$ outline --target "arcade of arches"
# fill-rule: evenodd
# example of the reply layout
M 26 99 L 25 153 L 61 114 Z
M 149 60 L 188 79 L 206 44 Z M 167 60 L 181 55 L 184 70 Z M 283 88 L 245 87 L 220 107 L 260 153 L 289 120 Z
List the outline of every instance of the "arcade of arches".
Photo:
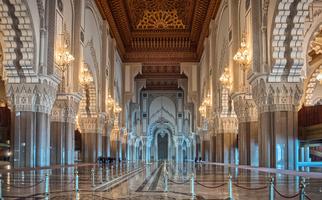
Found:
M 178 163 L 199 160 L 210 162 L 295 170 L 322 160 L 322 0 L 164 0 L 160 1 L 138 0 L 121 1 L 116 0 L 0 0 L 0 159 L 14 168 L 28 168 L 96 162 L 99 157 L 109 157 L 118 160 L 139 160 L 150 162 L 161 160 L 174 161 Z

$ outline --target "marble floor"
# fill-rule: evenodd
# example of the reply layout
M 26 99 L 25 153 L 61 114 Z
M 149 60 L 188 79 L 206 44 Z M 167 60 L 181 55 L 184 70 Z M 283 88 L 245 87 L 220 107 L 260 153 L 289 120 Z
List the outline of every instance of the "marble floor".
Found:
M 275 181 L 275 199 L 300 199 L 296 195 L 299 191 L 299 184 L 302 178 L 291 175 L 262 172 L 255 170 L 243 169 L 206 163 L 202 164 L 186 163 L 179 165 L 161 162 L 157 163 L 149 163 L 126 162 L 115 165 L 104 166 L 94 165 L 81 165 L 72 167 L 48 169 L 37 170 L 11 171 L 2 172 L 2 198 L 7 199 L 97 199 L 143 199 L 145 200 L 154 199 L 226 199 L 229 197 L 228 188 L 229 175 L 231 175 L 233 198 L 237 200 L 255 200 L 259 199 L 264 200 L 269 198 L 269 189 L 268 185 L 270 177 L 274 177 Z M 322 200 L 322 179 L 312 177 L 306 179 L 307 185 L 305 189 L 307 199 Z M 195 174 L 193 187 L 195 191 L 195 197 L 191 193 L 191 174 Z M 78 182 L 79 192 L 75 190 L 77 182 L 76 171 L 78 175 Z M 164 174 L 167 174 L 167 180 L 165 183 Z M 166 186 L 168 187 L 168 192 L 165 192 Z M 49 187 L 46 189 L 46 180 Z M 294 198 L 284 198 L 294 196 Z

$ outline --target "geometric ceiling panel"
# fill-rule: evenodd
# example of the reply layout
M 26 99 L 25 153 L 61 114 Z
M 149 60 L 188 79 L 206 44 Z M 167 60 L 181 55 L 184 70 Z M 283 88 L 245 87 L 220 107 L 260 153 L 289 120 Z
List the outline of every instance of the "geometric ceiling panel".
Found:
M 221 0 L 95 0 L 103 18 L 107 20 L 110 26 L 111 33 L 116 40 L 119 52 L 124 62 L 142 62 L 146 63 L 179 62 L 195 62 L 200 60 L 201 55 L 203 48 L 203 41 L 208 33 L 208 27 L 211 19 L 215 16 Z

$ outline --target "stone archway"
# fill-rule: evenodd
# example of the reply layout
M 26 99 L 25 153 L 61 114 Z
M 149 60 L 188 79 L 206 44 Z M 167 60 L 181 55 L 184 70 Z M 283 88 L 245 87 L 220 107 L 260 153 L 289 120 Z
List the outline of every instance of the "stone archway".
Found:
M 162 133 L 157 134 L 157 148 L 158 156 L 158 160 L 167 160 L 168 158 L 169 153 L 168 149 L 169 143 L 169 135 L 166 133 L 164 132 L 160 132 Z

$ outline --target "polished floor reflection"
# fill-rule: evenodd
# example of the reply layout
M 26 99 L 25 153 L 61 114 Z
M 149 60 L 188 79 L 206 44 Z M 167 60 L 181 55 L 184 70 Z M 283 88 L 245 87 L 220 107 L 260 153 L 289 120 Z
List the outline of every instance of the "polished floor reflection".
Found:
M 150 163 L 125 162 L 107 166 L 89 165 L 84 165 L 76 167 L 49 169 L 26 171 L 14 171 L 2 173 L 2 194 L 5 199 L 146 199 L 218 199 L 226 199 L 229 195 L 229 175 L 231 175 L 232 194 L 235 199 L 245 199 L 249 200 L 254 199 L 268 199 L 269 193 L 269 179 L 274 176 L 275 182 L 275 199 L 283 199 L 294 196 L 295 197 L 290 199 L 299 199 L 298 195 L 301 178 L 296 176 L 261 172 L 256 170 L 240 169 L 212 164 L 202 164 L 186 163 L 178 165 L 171 163 Z M 307 185 L 305 189 L 307 199 L 322 199 L 322 179 L 314 178 L 306 178 Z M 195 174 L 194 181 L 191 181 L 191 174 Z M 77 179 L 78 183 L 79 192 L 76 192 L 77 188 Z M 195 196 L 191 195 L 194 188 Z M 75 175 L 77 171 L 78 180 Z M 48 186 L 46 189 L 46 181 Z

